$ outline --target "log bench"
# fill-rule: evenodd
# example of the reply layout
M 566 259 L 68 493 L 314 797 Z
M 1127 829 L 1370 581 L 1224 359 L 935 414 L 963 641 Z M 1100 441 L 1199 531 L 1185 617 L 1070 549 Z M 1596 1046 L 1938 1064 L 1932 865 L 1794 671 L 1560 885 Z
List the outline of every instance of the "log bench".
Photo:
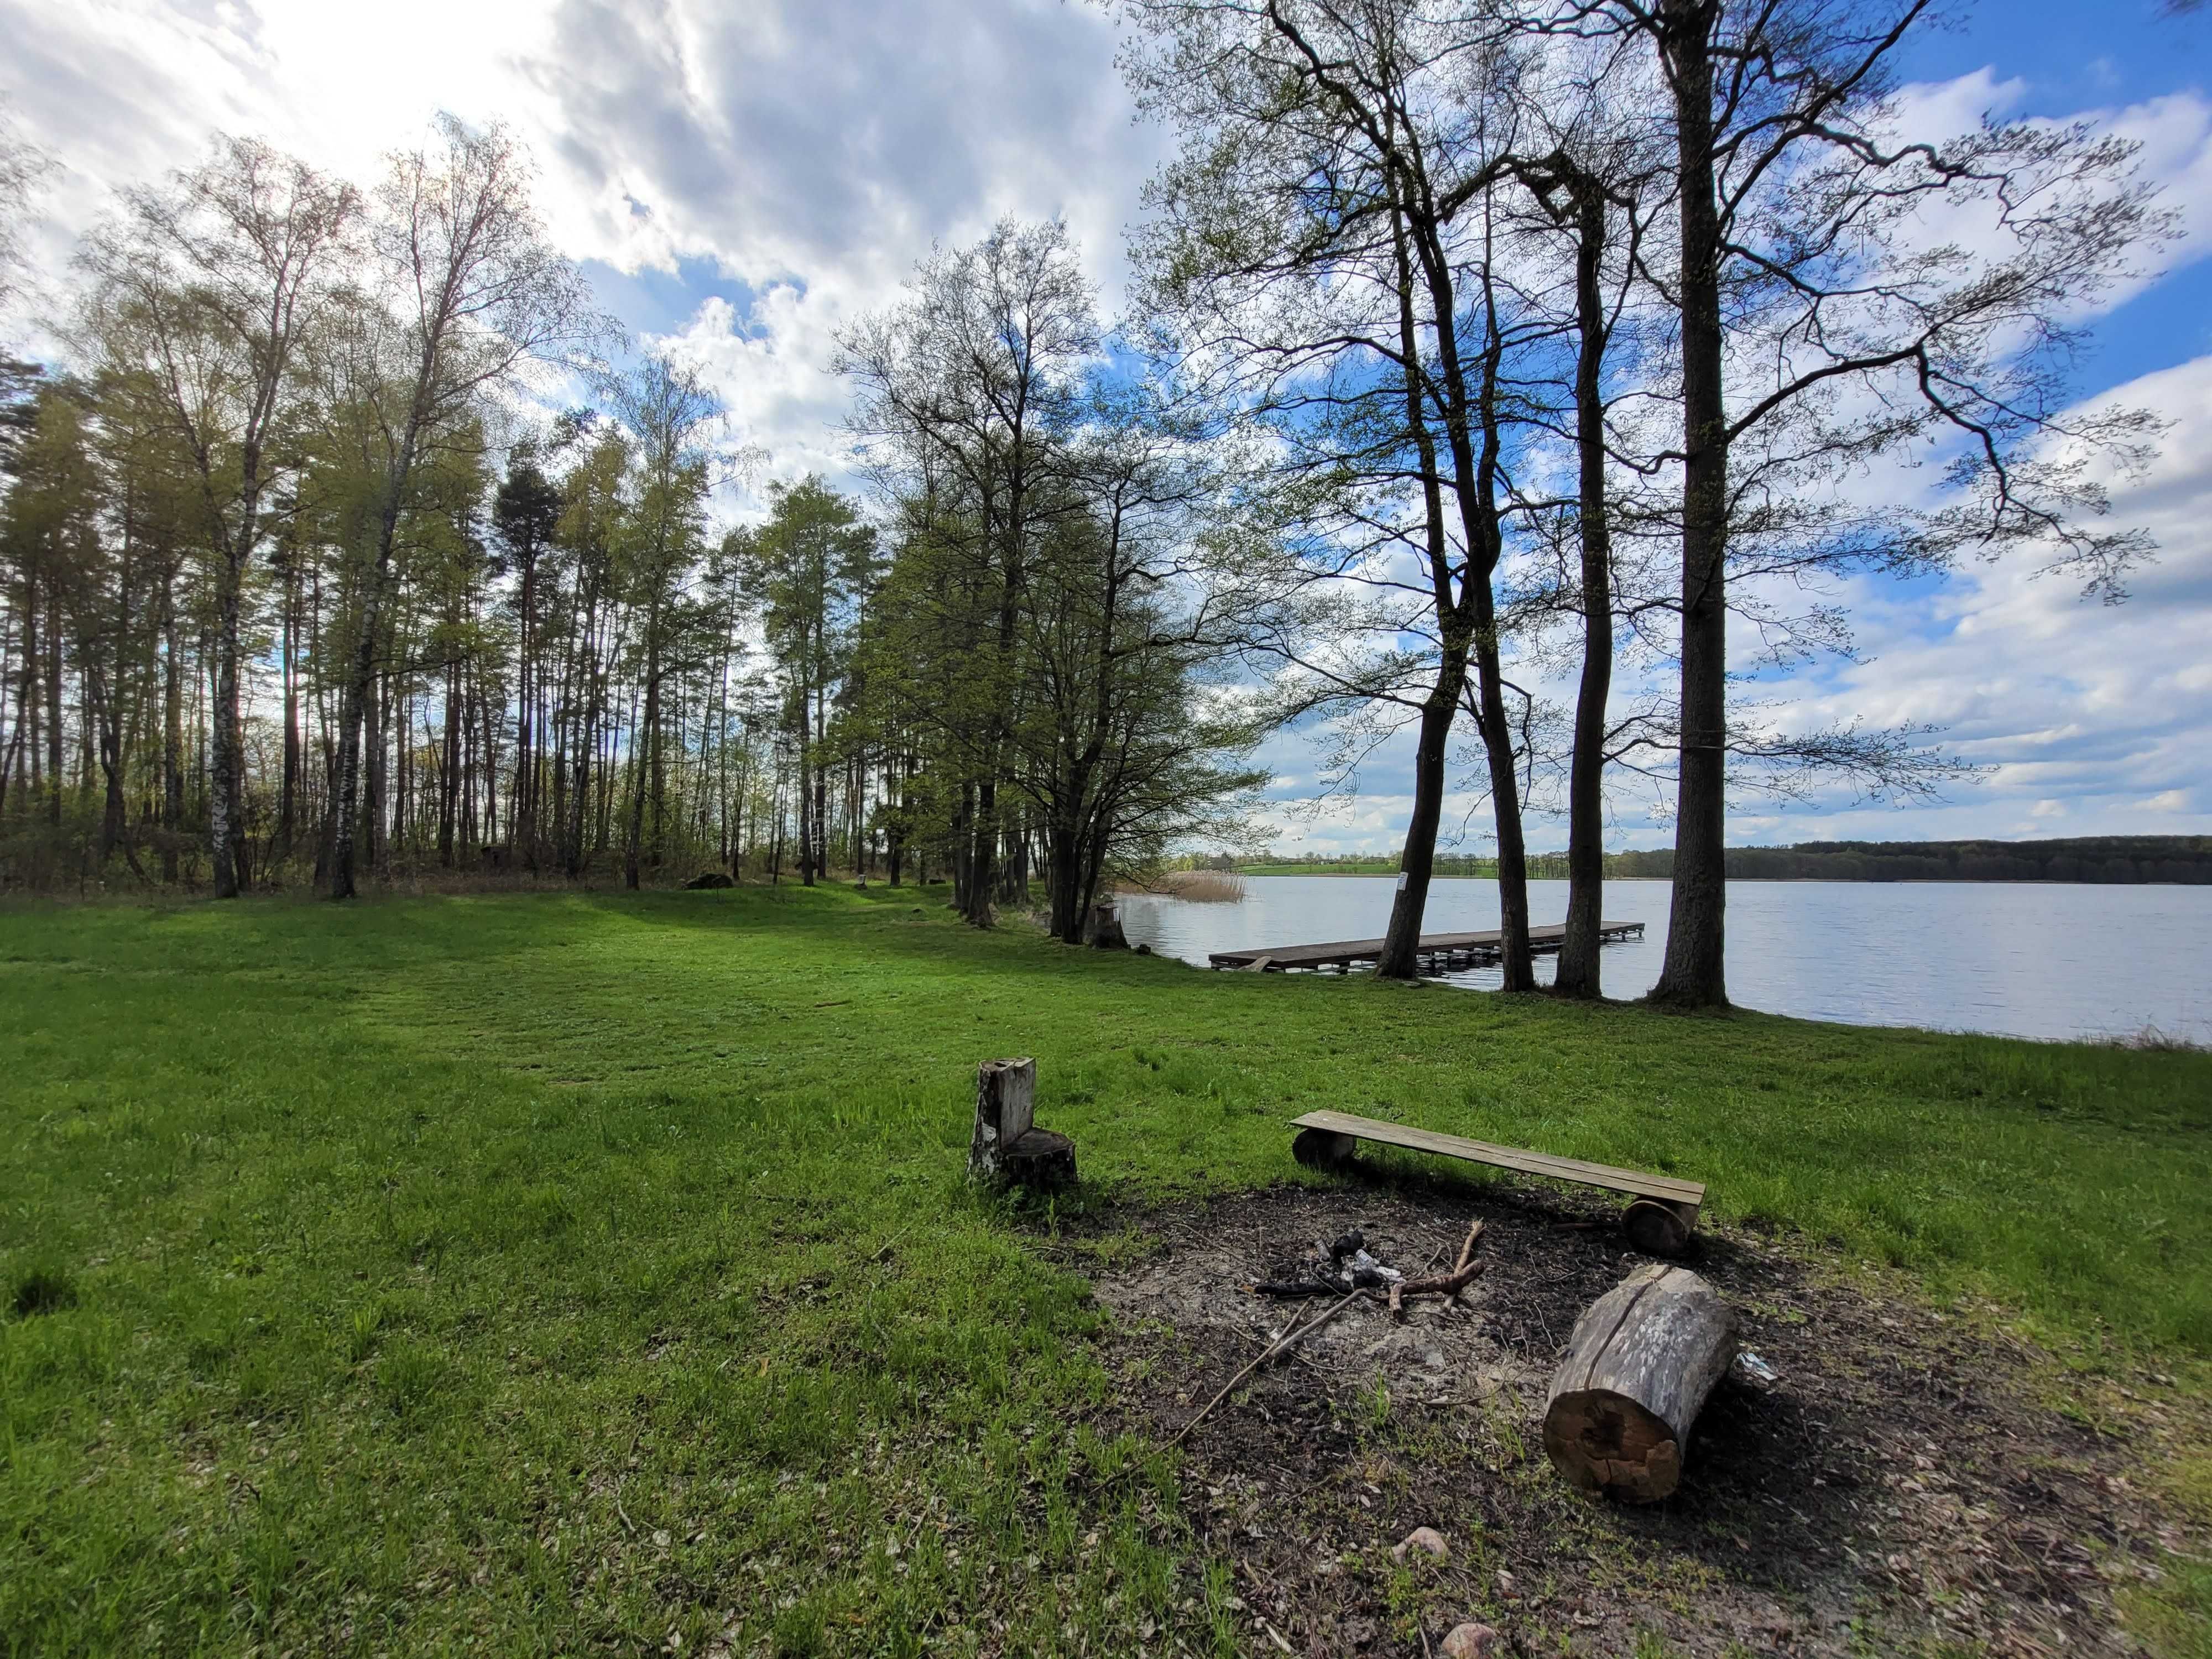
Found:
M 1354 1157 L 1358 1141 L 1367 1140 L 1628 1194 L 1632 1199 L 1623 1217 L 1623 1228 L 1636 1248 L 1654 1255 L 1672 1255 L 1683 1249 L 1693 1231 L 1707 1189 L 1700 1183 L 1496 1145 L 1389 1121 L 1322 1109 L 1292 1120 L 1298 1132 L 1291 1149 L 1299 1162 L 1314 1167 L 1342 1168 Z

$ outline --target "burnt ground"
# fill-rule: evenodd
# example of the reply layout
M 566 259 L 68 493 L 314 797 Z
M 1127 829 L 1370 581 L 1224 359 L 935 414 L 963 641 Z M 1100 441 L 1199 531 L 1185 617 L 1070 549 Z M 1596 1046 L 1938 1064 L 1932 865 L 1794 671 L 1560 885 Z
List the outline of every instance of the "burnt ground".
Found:
M 1457 1301 L 1410 1299 L 1402 1322 L 1366 1297 L 1215 1407 L 1184 1440 L 1186 1500 L 1207 1550 L 1231 1563 L 1255 1652 L 1423 1656 L 1462 1619 L 1492 1623 L 1515 1655 L 2123 1653 L 2143 1651 L 2122 1628 L 2114 1591 L 2154 1577 L 2160 1548 L 2207 1552 L 2155 1498 L 2145 1471 L 2168 1410 L 2146 1401 L 2130 1419 L 2072 1401 L 2050 1358 L 1998 1328 L 1985 1304 L 1935 1309 L 1826 1267 L 1781 1242 L 1708 1227 L 1686 1258 L 1738 1310 L 1742 1343 L 1778 1374 L 1764 1387 L 1737 1372 L 1720 1384 L 1694 1429 L 1682 1487 L 1665 1504 L 1638 1509 L 1577 1493 L 1549 1469 L 1540 1427 L 1550 1371 L 1580 1312 L 1634 1265 L 1607 1203 L 1496 1186 L 1413 1183 L 1272 1190 L 1118 1219 L 1149 1243 L 1135 1262 L 1091 1271 L 1098 1299 L 1116 1316 L 1104 1356 L 1120 1386 L 1102 1425 L 1167 1440 L 1285 1328 L 1298 1304 L 1252 1295 L 1253 1280 L 1286 1276 L 1316 1242 L 1360 1226 L 1374 1255 L 1412 1275 L 1449 1265 L 1471 1218 L 1483 1217 L 1482 1273 Z M 1389 1547 L 1420 1525 L 1446 1536 L 1449 1559 L 1395 1564 Z

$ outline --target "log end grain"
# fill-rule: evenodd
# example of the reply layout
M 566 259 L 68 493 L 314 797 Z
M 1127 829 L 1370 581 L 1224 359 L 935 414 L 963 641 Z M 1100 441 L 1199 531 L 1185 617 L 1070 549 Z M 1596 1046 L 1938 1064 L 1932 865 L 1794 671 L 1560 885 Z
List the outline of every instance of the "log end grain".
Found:
M 1671 1495 L 1680 1481 L 1682 1462 L 1680 1445 L 1666 1423 L 1637 1403 L 1607 1389 L 1577 1390 L 1554 1397 L 1547 1409 L 1543 1427 L 1546 1450 L 1553 1464 L 1570 1483 L 1582 1489 L 1638 1502 L 1655 1502 Z
M 1686 1269 L 1656 1264 L 1639 1269 L 1592 1304 L 1578 1321 L 1549 1390 L 1544 1422 L 1546 1452 L 1563 1476 L 1577 1486 L 1636 1502 L 1655 1502 L 1671 1495 L 1680 1480 L 1689 1432 L 1706 1399 L 1735 1353 L 1735 1315 L 1709 1283 Z

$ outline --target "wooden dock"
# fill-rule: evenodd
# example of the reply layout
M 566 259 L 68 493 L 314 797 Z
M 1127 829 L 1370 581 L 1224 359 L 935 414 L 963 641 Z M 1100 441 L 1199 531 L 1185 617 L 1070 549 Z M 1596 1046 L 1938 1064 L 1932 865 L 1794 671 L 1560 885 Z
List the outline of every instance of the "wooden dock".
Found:
M 1371 939 L 1263 947 L 1210 953 L 1211 966 L 1219 969 L 1257 969 L 1272 972 L 1302 970 L 1344 972 L 1379 960 L 1385 940 Z M 1500 958 L 1500 930 L 1422 935 L 1416 955 L 1421 971 L 1433 973 L 1496 964 Z M 1556 953 L 1560 948 L 1565 930 L 1563 924 L 1530 927 L 1531 950 L 1537 954 Z M 1643 936 L 1644 922 L 1601 921 L 1601 941 L 1608 944 Z

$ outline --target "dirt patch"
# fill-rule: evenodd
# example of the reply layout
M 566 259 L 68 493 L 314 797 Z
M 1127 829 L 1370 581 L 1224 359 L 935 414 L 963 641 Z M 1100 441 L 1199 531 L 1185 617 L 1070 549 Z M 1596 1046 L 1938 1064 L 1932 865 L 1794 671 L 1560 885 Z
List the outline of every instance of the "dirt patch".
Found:
M 2185 1542 L 2136 1473 L 2148 1453 L 2129 1430 L 2086 1425 L 2038 1400 L 2046 1358 L 1963 1310 L 1884 1298 L 1754 1235 L 1707 1230 L 1689 1260 L 1739 1310 L 1744 1345 L 1771 1365 L 1777 1381 L 1724 1380 L 1696 1427 L 1682 1488 L 1665 1504 L 1638 1510 L 1584 1497 L 1564 1486 L 1544 1459 L 1539 1427 L 1549 1373 L 1580 1311 L 1633 1267 L 1609 1206 L 1452 1183 L 1278 1189 L 1133 1218 L 1151 1248 L 1134 1264 L 1091 1273 L 1098 1298 L 1118 1316 L 1106 1358 L 1121 1386 L 1108 1424 L 1167 1440 L 1285 1327 L 1297 1305 L 1251 1295 L 1254 1280 L 1288 1277 L 1315 1243 L 1359 1226 L 1375 1255 L 1411 1274 L 1450 1263 L 1470 1218 L 1482 1216 L 1484 1272 L 1456 1301 L 1420 1298 L 1395 1322 L 1379 1298 L 1358 1301 L 1285 1359 L 1259 1370 L 1185 1438 L 1187 1501 L 1208 1548 L 1231 1563 L 1255 1648 L 1308 1655 L 1425 1655 L 1462 1619 L 1489 1621 L 1517 1654 L 2140 1652 L 2117 1620 L 2113 1588 L 2154 1577 L 2160 1549 Z M 1422 1525 L 1445 1534 L 1449 1559 L 1394 1561 L 1389 1547 Z

